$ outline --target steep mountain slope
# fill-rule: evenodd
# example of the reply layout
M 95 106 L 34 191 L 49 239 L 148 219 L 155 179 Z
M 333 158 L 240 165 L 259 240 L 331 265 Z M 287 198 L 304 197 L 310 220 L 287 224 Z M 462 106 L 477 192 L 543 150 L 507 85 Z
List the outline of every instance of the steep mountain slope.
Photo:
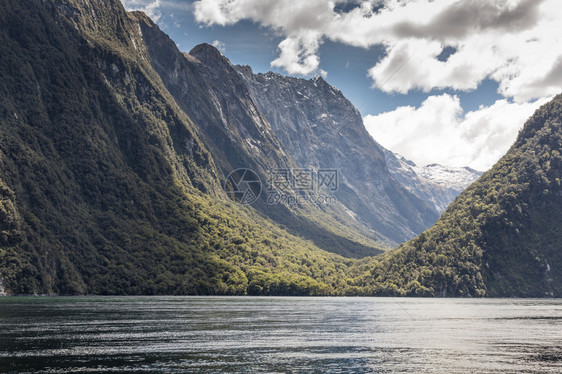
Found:
M 102 39 L 104 44 L 88 45 L 69 22 L 77 22 L 85 30 L 91 29 L 78 10 L 62 3 L 7 2 L 2 14 L 1 137 L 2 180 L 13 193 L 17 239 L 10 242 L 11 250 L 2 249 L 2 274 L 10 281 L 17 280 L 16 290 L 23 292 L 56 290 L 63 293 L 86 292 L 85 276 L 93 290 L 112 281 L 103 275 L 112 275 L 111 265 L 101 268 L 109 254 L 126 258 L 138 255 L 137 263 L 153 256 L 141 259 L 150 243 L 131 239 L 138 235 L 152 235 L 161 231 L 165 241 L 173 228 L 166 210 L 183 208 L 184 203 L 176 200 L 182 195 L 172 170 L 181 168 L 185 185 L 213 186 L 212 162 L 183 114 L 172 109 L 173 102 L 151 82 L 152 77 L 125 57 L 115 54 L 130 38 L 129 31 L 116 21 L 114 35 Z M 194 238 L 198 230 L 188 219 L 180 223 L 185 227 L 184 238 Z M 114 23 L 113 9 L 100 5 L 97 10 L 109 16 L 104 21 Z M 134 268 L 117 269 L 122 278 L 134 274 Z M 164 115 L 169 120 L 163 125 Z
M 256 106 L 243 80 L 226 57 L 208 43 L 197 46 L 188 54 L 180 52 L 174 43 L 147 16 L 134 11 L 129 17 L 137 24 L 148 52 L 151 64 L 160 76 L 164 85 L 174 97 L 179 106 L 194 120 L 204 142 L 213 155 L 223 180 L 235 169 L 248 168 L 257 172 L 264 184 L 268 179 L 271 170 L 292 170 L 298 168 L 291 155 L 287 155 L 272 128 Z M 350 215 L 345 207 L 337 202 L 330 204 L 271 204 L 267 189 L 252 206 L 266 216 L 282 225 L 292 233 L 312 241 L 324 249 L 351 257 L 362 257 L 380 253 L 379 248 L 389 248 L 382 236 L 367 227 Z M 295 194 L 306 195 L 306 191 L 291 191 Z M 326 197 L 329 191 L 321 191 Z
M 388 170 L 382 148 L 370 136 L 365 129 L 360 114 L 339 90 L 331 86 L 319 77 L 309 80 L 283 76 L 274 73 L 254 74 L 248 66 L 236 67 L 250 89 L 251 96 L 261 111 L 272 125 L 274 131 L 287 151 L 295 160 L 300 167 L 315 169 L 337 169 L 341 175 L 341 183 L 335 195 L 351 212 L 372 228 L 396 244 L 410 239 L 433 224 L 438 217 L 437 212 L 427 203 L 421 200 L 396 182 Z
M 504 157 L 489 171 L 467 189 L 449 206 L 436 225 L 397 250 L 386 254 L 380 262 L 365 264 L 368 273 L 359 283 L 372 286 L 375 293 L 463 296 L 469 295 L 538 297 L 562 296 L 562 94 L 542 107 L 527 121 L 516 142 Z
M 191 293 L 246 294 L 333 294 L 348 288 L 344 274 L 351 261 L 323 251 L 310 242 L 291 235 L 260 214 L 230 202 L 221 188 L 221 172 L 197 127 L 178 106 L 150 64 L 149 55 L 137 28 L 118 0 L 5 0 L 0 16 L 0 281 L 8 293 L 183 294 Z
M 419 198 L 425 201 L 431 202 L 440 215 L 454 199 L 457 196 L 473 182 L 480 177 L 482 173 L 467 167 L 462 168 L 446 167 L 438 164 L 434 164 L 423 166 L 419 166 L 403 157 L 388 150 L 384 149 L 385 158 L 391 175 L 400 183 Z

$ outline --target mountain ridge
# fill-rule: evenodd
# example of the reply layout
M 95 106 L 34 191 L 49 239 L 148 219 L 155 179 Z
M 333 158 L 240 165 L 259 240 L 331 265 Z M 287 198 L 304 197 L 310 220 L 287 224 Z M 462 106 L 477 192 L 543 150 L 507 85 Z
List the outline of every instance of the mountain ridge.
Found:
M 148 18 L 133 11 L 130 16 L 137 22 L 148 51 L 149 59 L 165 85 L 183 111 L 196 120 L 200 134 L 211 151 L 225 179 L 231 171 L 243 168 L 251 169 L 259 174 L 263 181 L 267 181 L 269 170 L 291 170 L 297 167 L 292 158 L 286 153 L 270 125 L 255 105 L 244 83 L 227 58 L 212 46 L 205 44 L 194 47 L 190 53 L 181 53 L 170 39 Z M 290 206 L 283 204 L 269 204 L 265 193 L 251 206 L 285 227 L 295 235 L 311 240 L 327 250 L 353 257 L 360 257 L 380 253 L 382 248 L 388 247 L 377 233 L 371 231 L 358 221 L 349 219 L 348 215 L 338 203 L 328 206 L 308 205 Z
M 283 76 L 275 73 L 253 74 L 250 67 L 235 66 L 248 85 L 253 100 L 272 126 L 280 141 L 292 156 L 300 167 L 313 169 L 328 168 L 338 169 L 341 175 L 339 190 L 334 195 L 351 211 L 374 230 L 381 233 L 394 244 L 408 240 L 434 223 L 438 216 L 431 206 L 414 195 L 393 179 L 387 167 L 382 147 L 375 142 L 365 129 L 360 113 L 343 94 L 320 77 L 309 79 Z

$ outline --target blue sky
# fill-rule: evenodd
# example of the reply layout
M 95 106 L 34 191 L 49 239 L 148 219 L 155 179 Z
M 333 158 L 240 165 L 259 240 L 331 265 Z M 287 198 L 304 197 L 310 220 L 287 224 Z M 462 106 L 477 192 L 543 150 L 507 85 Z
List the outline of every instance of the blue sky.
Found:
M 556 0 L 368 0 L 364 1 L 282 0 L 122 0 L 126 8 L 144 10 L 185 52 L 202 42 L 216 45 L 233 63 L 250 65 L 255 72 L 270 71 L 307 78 L 321 75 L 344 94 L 362 113 L 366 127 L 374 138 L 384 146 L 409 158 L 418 164 L 439 163 L 452 166 L 470 166 L 482 170 L 489 168 L 511 145 L 524 121 L 536 108 L 562 89 L 562 45 L 557 30 L 562 18 Z

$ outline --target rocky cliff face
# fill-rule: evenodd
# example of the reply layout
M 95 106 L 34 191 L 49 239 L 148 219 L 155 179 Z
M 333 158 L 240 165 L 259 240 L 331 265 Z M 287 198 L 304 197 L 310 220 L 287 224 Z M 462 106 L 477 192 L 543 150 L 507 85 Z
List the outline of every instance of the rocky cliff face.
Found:
M 128 15 L 137 26 L 143 43 L 146 47 L 150 63 L 178 104 L 197 126 L 207 146 L 211 149 L 219 167 L 226 173 L 240 167 L 254 168 L 264 170 L 272 168 L 291 167 L 292 159 L 286 155 L 270 126 L 261 114 L 250 97 L 246 87 L 227 59 L 218 50 L 207 44 L 198 45 L 189 54 L 180 52 L 173 41 L 165 34 L 142 12 L 133 12 Z
M 189 54 L 180 52 L 174 43 L 149 19 L 141 13 L 135 12 L 130 15 L 131 20 L 137 24 L 151 64 L 159 75 L 163 84 L 181 108 L 194 122 L 202 139 L 213 155 L 223 180 L 235 169 L 248 168 L 256 172 L 264 182 L 264 191 L 271 170 L 292 170 L 297 168 L 293 155 L 289 154 L 254 101 L 246 83 L 227 58 L 220 54 L 218 50 L 207 44 L 196 46 Z M 312 203 L 294 204 L 283 203 L 275 204 L 268 202 L 268 194 L 265 190 L 251 206 L 295 234 L 311 240 L 324 249 L 352 257 L 361 257 L 380 253 L 380 248 L 388 248 L 389 244 L 385 237 L 348 214 L 347 210 L 339 201 L 332 204 Z M 301 191 L 290 191 L 293 197 Z
M 439 215 L 434 208 L 398 183 L 392 175 L 387 166 L 383 149 L 373 140 L 364 127 L 360 114 L 338 89 L 331 86 L 320 77 L 309 80 L 283 76 L 274 73 L 254 74 L 248 66 L 236 67 L 249 88 L 252 98 L 271 125 L 274 131 L 286 150 L 295 160 L 300 167 L 315 169 L 337 169 L 341 177 L 341 183 L 335 195 L 353 214 L 374 230 L 380 233 L 394 243 L 399 243 L 411 238 L 433 224 Z
M 467 167 L 450 167 L 434 164 L 423 166 L 419 166 L 399 155 L 384 149 L 385 158 L 390 172 L 394 178 L 411 192 L 421 199 L 431 203 L 436 211 L 441 215 L 447 207 L 459 194 L 482 175 L 482 173 Z

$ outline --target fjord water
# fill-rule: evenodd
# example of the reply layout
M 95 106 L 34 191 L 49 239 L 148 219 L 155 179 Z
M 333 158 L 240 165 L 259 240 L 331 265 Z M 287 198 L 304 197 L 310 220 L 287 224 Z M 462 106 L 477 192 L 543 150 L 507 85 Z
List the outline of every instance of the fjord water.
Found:
M 562 299 L 402 299 L 380 298 L 264 298 L 242 297 L 44 297 L 10 298 L 0 298 L 0 372 L 152 372 L 172 373 L 265 372 L 270 373 L 301 372 L 356 373 L 378 372 L 483 373 L 518 372 L 546 372 L 557 373 L 562 371 Z

